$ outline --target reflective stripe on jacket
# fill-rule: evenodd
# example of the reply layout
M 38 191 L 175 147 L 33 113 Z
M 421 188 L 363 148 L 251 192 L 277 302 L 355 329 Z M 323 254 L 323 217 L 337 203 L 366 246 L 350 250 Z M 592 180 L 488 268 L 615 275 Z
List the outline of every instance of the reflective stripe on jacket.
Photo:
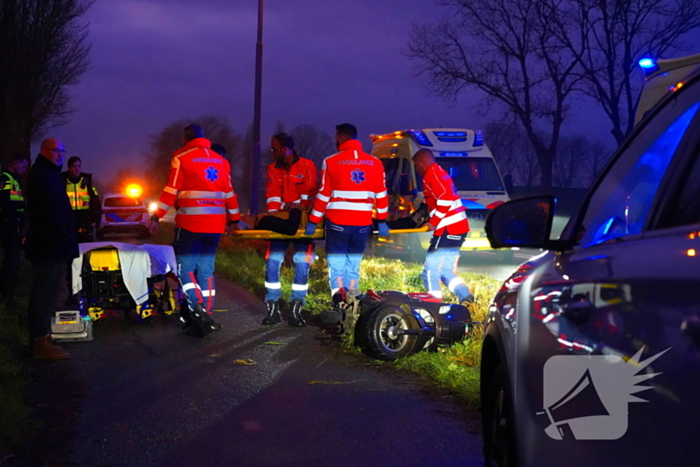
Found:
M 71 210 L 89 210 L 90 208 L 91 196 L 98 196 L 96 189 L 87 180 L 85 176 L 80 177 L 77 182 L 72 182 L 69 177 L 65 173 L 66 190 L 71 206 Z
M 449 174 L 436 163 L 428 168 L 423 179 L 425 201 L 430 210 L 430 224 L 435 227 L 434 236 L 443 235 L 445 228 L 450 235 L 457 235 L 469 232 L 469 226 L 464 207 L 460 197 Z
M 288 167 L 279 166 L 276 162 L 269 165 L 267 170 L 266 201 L 267 212 L 273 212 L 281 210 L 285 205 L 297 203 L 305 207 L 310 206 L 317 189 L 317 170 L 313 162 L 308 159 L 297 157 L 295 161 Z
M 321 186 L 315 200 L 312 211 L 309 217 L 309 222 L 318 223 L 325 215 L 330 222 L 342 225 L 364 226 L 372 224 L 373 210 L 376 209 L 376 219 L 381 220 L 387 219 L 388 199 L 385 183 L 384 168 L 380 160 L 362 151 L 361 143 L 357 140 L 348 140 L 339 147 L 340 152 L 326 158 L 323 163 L 321 174 Z
M 11 172 L 4 172 L 0 177 L 0 210 L 3 218 L 10 218 L 23 219 L 26 203 L 19 182 Z
M 158 208 L 155 213 L 159 218 L 163 217 L 172 205 L 177 209 L 176 222 L 177 226 L 192 232 L 203 233 L 224 233 L 228 221 L 237 223 L 240 219 L 237 196 L 232 185 L 229 162 L 210 149 L 211 143 L 207 138 L 197 138 L 190 141 L 182 148 L 173 154 L 168 181 L 159 198 Z

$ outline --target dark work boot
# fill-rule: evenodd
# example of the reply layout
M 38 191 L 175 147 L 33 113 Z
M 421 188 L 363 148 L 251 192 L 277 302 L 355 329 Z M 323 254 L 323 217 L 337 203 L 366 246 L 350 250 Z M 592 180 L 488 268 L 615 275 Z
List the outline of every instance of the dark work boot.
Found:
M 306 325 L 306 324 L 302 316 L 303 302 L 299 299 L 294 299 L 292 303 L 291 311 L 289 317 L 289 325 L 295 327 L 302 327 Z
M 182 324 L 182 329 L 185 329 L 192 325 L 193 321 L 187 302 L 181 302 L 180 307 L 179 316 L 179 320 Z
M 185 328 L 185 332 L 190 335 L 193 335 L 199 337 L 205 337 L 214 331 L 222 329 L 222 326 L 214 321 L 211 317 L 203 308 L 201 304 L 196 304 L 194 310 L 191 311 L 191 316 L 192 322 L 189 326 Z
M 273 325 L 281 322 L 280 310 L 278 301 L 266 301 L 267 312 L 267 316 L 263 319 L 262 324 L 265 325 Z

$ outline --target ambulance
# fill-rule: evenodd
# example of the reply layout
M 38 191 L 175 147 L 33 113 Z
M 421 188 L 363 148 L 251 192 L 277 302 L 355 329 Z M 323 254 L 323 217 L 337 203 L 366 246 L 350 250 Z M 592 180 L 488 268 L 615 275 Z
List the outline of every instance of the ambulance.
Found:
M 489 210 L 509 200 L 502 176 L 480 130 L 449 128 L 434 128 L 418 130 L 405 130 L 379 135 L 369 135 L 372 142 L 372 155 L 382 160 L 386 175 L 386 183 L 390 201 L 388 221 L 407 216 L 419 207 L 423 199 L 422 182 L 413 165 L 412 158 L 417 151 L 424 148 L 432 151 L 438 163 L 450 174 L 465 207 L 470 226 L 470 231 L 462 247 L 463 250 L 491 250 L 484 231 L 484 223 Z M 432 234 L 427 232 L 422 234 L 395 235 L 387 238 L 379 237 L 371 246 L 381 249 L 407 251 L 411 259 L 422 262 Z
M 640 95 L 635 117 L 635 125 L 639 123 L 643 118 L 667 93 L 675 91 L 683 87 L 687 79 L 700 68 L 700 53 L 694 55 L 669 59 L 656 59 L 648 57 L 641 58 L 638 63 L 644 72 L 646 82 Z

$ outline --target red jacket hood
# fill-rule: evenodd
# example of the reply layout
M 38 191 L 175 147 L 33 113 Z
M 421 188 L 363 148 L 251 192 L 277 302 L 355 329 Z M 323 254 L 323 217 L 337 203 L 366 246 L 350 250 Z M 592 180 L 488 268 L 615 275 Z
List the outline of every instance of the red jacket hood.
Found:
M 362 144 L 359 140 L 355 139 L 351 139 L 346 141 L 339 146 L 338 149 L 340 152 L 348 150 L 357 150 L 362 151 Z
M 187 143 L 181 148 L 173 153 L 173 157 L 185 151 L 196 148 L 202 148 L 211 149 L 211 141 L 206 138 L 196 138 L 191 140 Z

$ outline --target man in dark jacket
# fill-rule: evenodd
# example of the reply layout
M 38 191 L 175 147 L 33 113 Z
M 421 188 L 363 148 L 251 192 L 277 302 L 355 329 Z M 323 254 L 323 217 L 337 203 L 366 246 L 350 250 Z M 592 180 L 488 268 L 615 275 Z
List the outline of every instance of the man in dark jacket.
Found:
M 15 288 L 19 271 L 21 266 L 22 232 L 24 224 L 26 203 L 22 191 L 20 180 L 27 170 L 28 160 L 24 154 L 15 154 L 11 157 L 9 167 L 0 176 L 0 237 L 2 241 L 3 255 L 2 267 L 0 269 L 0 297 L 8 307 L 16 308 L 18 305 L 15 299 Z
M 29 215 L 29 229 L 24 252 L 33 265 L 33 281 L 28 310 L 30 334 L 34 358 L 40 359 L 59 360 L 68 358 L 68 354 L 58 346 L 52 343 L 50 332 L 51 317 L 61 286 L 63 269 L 67 262 L 78 256 L 79 253 L 72 210 L 60 172 L 65 152 L 63 144 L 58 139 L 48 138 L 41 143 L 41 151 L 29 173 L 26 196 Z

